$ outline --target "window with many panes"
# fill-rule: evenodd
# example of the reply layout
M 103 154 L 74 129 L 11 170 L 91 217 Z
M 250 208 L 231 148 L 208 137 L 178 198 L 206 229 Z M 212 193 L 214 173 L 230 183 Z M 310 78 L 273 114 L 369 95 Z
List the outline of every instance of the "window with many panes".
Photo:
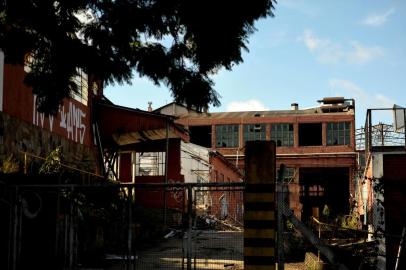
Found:
M 350 145 L 350 137 L 351 123 L 349 122 L 330 122 L 328 123 L 327 124 L 327 145 Z
M 135 165 L 135 175 L 138 176 L 160 176 L 165 175 L 165 152 L 137 152 L 135 156 L 136 156 Z
M 216 147 L 222 148 L 233 147 L 238 147 L 239 145 L 239 126 L 237 125 L 216 125 Z
M 88 101 L 88 75 L 82 69 L 78 68 L 76 70 L 76 74 L 73 78 L 73 82 L 75 83 L 76 87 L 76 91 L 72 91 L 71 96 L 74 99 L 80 102 L 85 105 L 87 105 Z M 29 53 L 31 54 L 26 54 L 24 61 L 24 71 L 28 73 L 31 72 L 32 68 L 33 65 L 36 60 L 35 55 L 35 53 Z
M 273 140 L 276 142 L 276 146 L 293 146 L 294 144 L 294 139 L 293 124 L 285 123 L 277 123 L 271 125 L 271 140 Z
M 85 105 L 87 105 L 88 97 L 88 75 L 80 69 L 77 69 L 77 73 L 75 77 L 74 75 L 73 81 L 75 82 L 76 86 L 76 91 L 72 93 L 72 97 L 76 100 L 80 102 Z
M 266 140 L 266 125 L 264 124 L 247 124 L 243 126 L 243 133 L 244 143 L 247 141 L 262 140 Z

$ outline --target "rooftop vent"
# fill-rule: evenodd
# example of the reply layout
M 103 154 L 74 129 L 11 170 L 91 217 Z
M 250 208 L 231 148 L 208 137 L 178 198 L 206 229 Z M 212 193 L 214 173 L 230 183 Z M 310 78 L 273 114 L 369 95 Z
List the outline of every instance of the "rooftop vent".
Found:
M 344 97 L 326 97 L 321 100 L 318 100 L 318 102 L 325 104 L 343 104 L 345 100 Z
M 354 109 L 355 105 L 354 99 L 346 99 L 343 97 L 326 97 L 317 101 L 322 104 L 320 109 L 324 112 L 340 112 L 347 111 L 351 109 Z

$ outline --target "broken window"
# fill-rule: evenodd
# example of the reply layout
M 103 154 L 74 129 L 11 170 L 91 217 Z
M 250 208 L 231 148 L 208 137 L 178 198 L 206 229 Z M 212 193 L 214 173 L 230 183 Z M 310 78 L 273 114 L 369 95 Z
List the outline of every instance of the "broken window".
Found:
M 77 69 L 76 74 L 76 76 L 72 79 L 75 83 L 77 88 L 76 91 L 72 92 L 71 94 L 73 99 L 74 99 L 80 102 L 85 105 L 87 105 L 88 97 L 88 75 L 80 69 Z
M 299 146 L 321 146 L 322 144 L 322 123 L 303 123 L 299 124 Z
M 211 130 L 211 126 L 191 126 L 190 128 L 189 126 L 190 134 L 190 142 L 204 147 L 211 148 L 211 134 L 212 136 Z
M 135 167 L 135 175 L 138 176 L 161 176 L 165 175 L 165 152 L 137 152 L 136 154 Z
M 76 91 L 72 91 L 71 93 L 71 97 L 79 102 L 80 102 L 85 105 L 87 105 L 88 101 L 88 75 L 82 69 L 78 68 L 76 70 L 76 74 L 73 78 L 73 82 L 75 83 L 76 87 Z M 24 60 L 24 70 L 27 74 L 28 73 L 32 71 L 32 68 L 36 60 L 36 53 L 30 53 L 25 55 Z
M 349 122 L 331 122 L 327 124 L 327 145 L 350 145 L 350 137 L 351 123 Z
M 247 141 L 263 140 L 266 140 L 266 125 L 264 124 L 247 124 L 243 126 L 244 145 Z
M 216 125 L 216 147 L 222 148 L 233 147 L 238 147 L 239 145 L 239 126 L 237 125 Z
M 277 123 L 271 125 L 271 140 L 275 141 L 277 147 L 278 146 L 293 146 L 294 144 L 294 139 L 293 124 L 285 123 Z

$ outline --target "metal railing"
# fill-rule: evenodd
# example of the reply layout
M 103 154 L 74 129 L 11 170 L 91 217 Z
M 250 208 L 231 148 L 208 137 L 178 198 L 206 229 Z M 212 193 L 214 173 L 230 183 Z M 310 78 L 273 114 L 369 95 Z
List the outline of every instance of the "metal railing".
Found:
M 406 145 L 405 127 L 406 121 L 406 108 L 381 108 L 377 109 L 368 109 L 366 115 L 366 120 L 363 134 L 361 128 L 360 132 L 355 136 L 360 142 L 356 144 L 360 146 L 363 139 L 365 143 L 365 149 L 368 153 L 375 147 L 394 147 L 398 146 L 405 147 Z M 375 123 L 373 118 L 374 112 L 375 114 L 382 113 L 392 113 L 402 117 L 394 117 L 394 124 L 387 124 L 379 122 Z

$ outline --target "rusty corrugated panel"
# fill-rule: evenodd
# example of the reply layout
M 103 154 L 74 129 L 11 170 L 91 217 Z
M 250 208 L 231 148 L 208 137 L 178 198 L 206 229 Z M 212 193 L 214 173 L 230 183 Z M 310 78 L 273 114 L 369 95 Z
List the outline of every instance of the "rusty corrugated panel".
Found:
M 125 144 L 136 143 L 141 141 L 161 139 L 166 138 L 166 128 L 169 123 L 169 138 L 181 138 L 184 140 L 188 140 L 188 134 L 178 125 L 173 123 L 172 118 L 157 114 L 115 105 L 107 104 L 96 104 L 96 120 L 99 126 L 100 131 L 100 135 L 105 144 L 111 142 L 113 138 L 117 144 Z

